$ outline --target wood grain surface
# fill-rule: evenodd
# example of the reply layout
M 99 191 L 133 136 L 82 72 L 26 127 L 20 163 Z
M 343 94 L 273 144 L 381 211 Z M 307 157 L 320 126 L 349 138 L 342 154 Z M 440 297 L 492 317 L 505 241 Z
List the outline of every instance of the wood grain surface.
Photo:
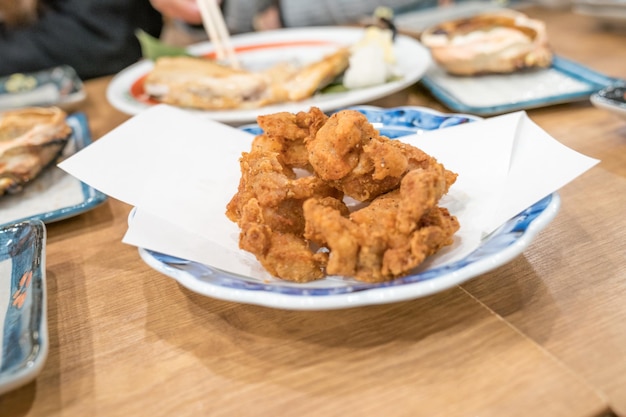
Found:
M 37 416 L 309 416 L 590 417 L 626 414 L 626 200 L 626 122 L 586 101 L 528 111 L 530 118 L 563 143 L 602 162 L 561 190 L 562 207 L 556 218 L 520 256 L 504 266 L 447 291 L 412 301 L 344 310 L 313 312 L 280 310 L 221 301 L 194 294 L 141 262 L 136 249 L 121 243 L 130 207 L 113 199 L 87 213 L 47 226 L 47 270 L 50 352 L 43 370 L 34 382 L 0 397 L 0 415 L 14 417 Z M 612 76 L 626 76 L 626 34 L 601 28 L 594 20 L 562 10 L 531 8 L 527 13 L 546 21 L 553 48 L 561 55 Z M 88 98 L 79 110 L 87 114 L 93 138 L 97 139 L 129 118 L 111 107 L 104 96 L 110 77 L 87 82 Z M 420 105 L 446 111 L 420 84 L 371 104 L 385 106 Z

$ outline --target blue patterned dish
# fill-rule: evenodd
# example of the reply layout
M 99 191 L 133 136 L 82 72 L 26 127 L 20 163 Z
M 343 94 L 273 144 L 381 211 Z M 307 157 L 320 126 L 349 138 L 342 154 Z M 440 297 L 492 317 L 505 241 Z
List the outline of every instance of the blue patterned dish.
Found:
M 48 353 L 46 306 L 45 262 L 45 243 L 46 231 L 43 223 L 37 219 L 0 228 L 0 395 L 8 391 L 25 384 L 34 379 L 42 368 Z
M 81 182 L 55 166 L 49 166 L 37 178 L 29 183 L 21 192 L 13 195 L 5 195 L 0 200 L 0 226 L 7 225 L 26 220 L 35 219 L 48 223 L 72 217 L 92 209 L 106 201 L 106 195 Z M 76 113 L 69 116 L 67 120 L 72 129 L 72 135 L 62 154 L 63 159 L 92 143 L 86 117 L 81 113 Z
M 139 248 L 140 255 L 145 262 L 158 271 L 175 279 L 182 285 L 198 293 L 220 299 L 284 309 L 307 310 L 337 309 L 407 300 L 432 294 L 457 285 L 506 263 L 522 253 L 539 231 L 543 229 L 555 216 L 560 206 L 559 194 L 553 193 L 515 216 L 497 230 L 483 239 L 480 246 L 473 252 L 459 260 L 434 268 L 418 271 L 389 282 L 370 284 L 340 277 L 333 277 L 304 284 L 298 284 L 277 279 L 262 281 L 253 278 L 225 272 L 209 266 Z M 426 108 L 414 107 L 403 107 L 388 109 L 366 106 L 350 107 L 360 111 L 382 132 L 390 137 L 399 137 L 476 121 L 478 117 L 460 114 L 443 114 Z M 257 125 L 248 125 L 241 128 L 254 134 L 262 132 Z
M 451 114 L 441 113 L 428 108 L 415 106 L 404 106 L 385 109 L 373 106 L 362 105 L 360 106 L 352 106 L 346 108 L 357 110 L 366 115 L 369 121 L 385 136 L 392 138 L 396 138 L 412 134 L 417 134 L 427 131 L 445 128 L 470 122 L 480 120 L 480 117 L 464 114 Z M 241 125 L 241 129 L 256 135 L 262 133 L 262 129 L 257 124 Z
M 462 77 L 446 74 L 441 68 L 434 66 L 428 71 L 421 81 L 437 99 L 453 111 L 464 112 L 484 116 L 499 114 L 519 110 L 543 107 L 556 104 L 587 100 L 591 94 L 607 86 L 616 83 L 615 79 L 594 71 L 575 62 L 555 55 L 551 68 L 509 74 Z

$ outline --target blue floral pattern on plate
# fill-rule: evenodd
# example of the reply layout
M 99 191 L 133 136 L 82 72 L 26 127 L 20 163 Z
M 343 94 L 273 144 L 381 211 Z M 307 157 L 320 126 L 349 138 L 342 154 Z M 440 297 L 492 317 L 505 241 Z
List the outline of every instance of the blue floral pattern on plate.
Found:
M 347 109 L 353 109 L 359 111 L 367 116 L 368 120 L 376 126 L 383 135 L 393 139 L 412 134 L 418 134 L 425 131 L 435 130 L 458 125 L 478 120 L 480 120 L 480 117 L 464 114 L 447 114 L 438 112 L 424 107 L 410 106 L 396 107 L 387 109 L 371 106 L 357 106 L 347 107 Z M 262 129 L 256 124 L 250 124 L 239 127 L 252 134 L 258 135 L 262 133 Z
M 45 264 L 45 240 L 46 232 L 44 224 L 39 219 L 18 223 L 0 228 L 0 394 L 25 384 L 34 378 L 42 368 L 48 353 L 46 309 Z
M 484 238 L 481 244 L 474 252 L 455 262 L 431 269 L 416 272 L 388 282 L 372 284 L 340 277 L 304 284 L 298 284 L 277 279 L 262 282 L 255 279 L 230 273 L 205 265 L 139 248 L 140 255 L 147 264 L 164 274 L 177 279 L 181 285 L 201 294 L 227 300 L 278 308 L 310 310 L 333 309 L 399 301 L 425 296 L 449 288 L 504 264 L 520 254 L 529 244 L 537 233 L 553 219 L 560 206 L 560 199 L 557 193 L 553 193 L 515 216 L 490 235 Z M 360 111 L 385 135 L 394 138 L 477 121 L 479 117 L 469 115 L 440 113 L 430 109 L 418 107 L 402 107 L 385 109 L 369 106 L 355 106 L 350 108 Z M 247 125 L 240 128 L 254 134 L 259 134 L 263 131 L 256 125 Z

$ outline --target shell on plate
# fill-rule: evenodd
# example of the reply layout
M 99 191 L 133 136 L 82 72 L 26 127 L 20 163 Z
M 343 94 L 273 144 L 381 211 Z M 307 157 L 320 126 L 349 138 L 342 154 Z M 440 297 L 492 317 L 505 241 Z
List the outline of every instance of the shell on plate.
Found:
M 425 30 L 420 37 L 421 43 L 429 49 L 434 61 L 447 72 L 454 75 L 466 76 L 499 73 L 510 73 L 529 68 L 543 68 L 551 66 L 553 55 L 548 40 L 545 24 L 541 20 L 533 19 L 518 11 L 507 9 L 503 9 L 466 18 L 442 22 Z

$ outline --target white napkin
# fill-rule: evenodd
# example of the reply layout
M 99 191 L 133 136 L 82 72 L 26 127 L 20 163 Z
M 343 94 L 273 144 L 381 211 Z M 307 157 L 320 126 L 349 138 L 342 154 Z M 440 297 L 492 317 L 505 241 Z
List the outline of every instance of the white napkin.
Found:
M 249 151 L 253 136 L 238 129 L 192 115 L 182 110 L 165 105 L 158 105 L 136 116 L 59 165 L 64 170 L 102 192 L 136 207 L 129 221 L 129 229 L 122 241 L 128 244 L 207 264 L 226 271 L 262 279 L 268 276 L 252 255 L 238 248 L 239 228 L 225 216 L 226 205 L 236 192 L 240 176 L 238 161 L 242 151 Z M 404 142 L 414 145 L 435 157 L 449 169 L 459 174 L 457 181 L 441 202 L 459 219 L 461 226 L 453 245 L 430 259 L 428 265 L 433 266 L 459 259 L 475 249 L 484 235 L 493 231 L 513 216 L 566 184 L 596 164 L 597 160 L 582 155 L 562 145 L 530 120 L 525 112 L 516 112 L 472 123 L 400 138 Z

